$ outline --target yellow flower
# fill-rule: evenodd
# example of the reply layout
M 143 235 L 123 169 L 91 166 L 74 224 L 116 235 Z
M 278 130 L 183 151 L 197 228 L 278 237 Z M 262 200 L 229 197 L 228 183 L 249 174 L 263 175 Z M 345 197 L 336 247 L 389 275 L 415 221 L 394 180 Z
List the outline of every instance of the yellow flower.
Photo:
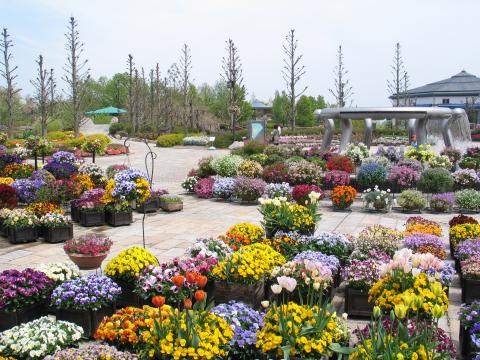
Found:
M 158 265 L 158 261 L 154 255 L 149 251 L 143 248 L 134 246 L 121 251 L 119 254 L 109 261 L 105 269 L 105 273 L 106 275 L 115 279 L 129 281 L 133 280 L 138 276 L 139 272 L 149 265 Z

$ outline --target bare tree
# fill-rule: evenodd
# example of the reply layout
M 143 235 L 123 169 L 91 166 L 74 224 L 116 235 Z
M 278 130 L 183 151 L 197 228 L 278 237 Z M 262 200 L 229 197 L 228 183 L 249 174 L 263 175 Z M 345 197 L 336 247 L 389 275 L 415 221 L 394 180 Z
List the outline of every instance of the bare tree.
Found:
M 289 101 L 289 107 L 288 109 L 292 131 L 295 131 L 296 117 L 297 113 L 296 106 L 297 99 L 306 91 L 307 87 L 302 90 L 297 92 L 297 84 L 305 73 L 305 66 L 300 64 L 303 55 L 297 55 L 298 41 L 295 37 L 295 30 L 291 29 L 286 36 L 286 42 L 283 46 L 283 51 L 286 57 L 283 59 L 284 65 L 282 70 L 283 78 L 286 83 L 287 87 L 286 93 Z
M 53 116 L 54 110 L 57 103 L 57 94 L 56 90 L 57 86 L 54 74 L 54 70 L 55 69 L 51 68 L 49 77 L 50 81 L 49 94 L 49 109 L 48 109 L 50 116 Z
M 182 100 L 183 120 L 185 132 L 187 132 L 188 125 L 193 128 L 193 115 L 191 111 L 190 111 L 192 100 L 190 96 L 191 77 L 192 62 L 191 57 L 191 51 L 187 44 L 184 44 L 181 50 L 181 56 L 179 61 L 180 65 L 180 81 Z
M 401 53 L 401 48 L 400 43 L 397 42 L 396 44 L 394 57 L 392 66 L 391 67 L 391 71 L 393 78 L 387 81 L 387 85 L 390 93 L 394 99 L 394 106 L 400 106 L 401 93 L 404 87 L 404 80 L 405 68 L 403 60 Z
M 89 69 L 85 67 L 88 61 L 80 59 L 84 49 L 84 44 L 80 41 L 78 28 L 78 24 L 74 17 L 70 17 L 67 33 L 65 35 L 67 40 L 66 47 L 68 53 L 67 62 L 64 68 L 63 68 L 66 73 L 63 79 L 68 85 L 67 95 L 69 96 L 72 108 L 72 112 L 73 128 L 75 137 L 78 138 L 80 134 L 80 127 L 83 116 L 81 111 L 82 109 L 85 86 L 85 82 L 89 79 Z
M 46 136 L 47 130 L 47 122 L 51 107 L 50 102 L 52 98 L 55 98 L 53 82 L 51 75 L 44 67 L 43 56 L 39 55 L 38 59 L 36 62 L 38 66 L 37 71 L 37 75 L 35 79 L 30 81 L 35 89 L 35 93 L 34 98 L 37 104 L 38 110 L 40 115 L 41 133 L 42 136 Z
M 235 135 L 237 119 L 241 114 L 241 109 L 239 105 L 240 95 L 239 90 L 244 90 L 241 63 L 237 47 L 231 39 L 226 42 L 227 46 L 226 49 L 228 53 L 228 56 L 222 58 L 222 67 L 223 73 L 220 74 L 222 78 L 226 83 L 230 93 L 229 102 L 229 110 L 231 121 L 233 141 L 235 141 Z
M 15 79 L 19 76 L 14 74 L 18 67 L 11 64 L 12 56 L 10 49 L 13 47 L 13 42 L 9 39 L 10 35 L 8 33 L 7 27 L 2 30 L 2 36 L 0 40 L 0 48 L 3 55 L 3 58 L 0 63 L 4 68 L 0 70 L 0 74 L 5 78 L 7 86 L 6 87 L 7 120 L 8 137 L 11 137 L 13 133 L 14 127 L 14 118 L 13 114 L 14 102 L 14 96 L 22 89 L 15 89 L 16 84 Z
M 408 92 L 409 90 L 410 83 L 410 79 L 407 71 L 404 72 L 403 81 L 403 100 L 404 106 L 410 106 L 410 97 Z
M 337 58 L 337 63 L 334 70 L 334 76 L 335 74 L 334 83 L 334 89 L 329 89 L 330 93 L 336 98 L 337 107 L 344 107 L 353 94 L 352 88 L 350 85 L 350 80 L 345 78 L 349 72 L 345 68 L 343 59 L 344 57 L 341 44 L 338 49 Z

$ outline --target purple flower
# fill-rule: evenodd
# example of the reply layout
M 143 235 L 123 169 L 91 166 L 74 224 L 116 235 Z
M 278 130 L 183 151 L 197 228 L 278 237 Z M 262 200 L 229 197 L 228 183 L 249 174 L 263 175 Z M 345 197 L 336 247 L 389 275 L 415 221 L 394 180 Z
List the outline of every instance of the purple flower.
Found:
M 261 197 L 264 192 L 266 185 L 265 181 L 261 179 L 245 177 L 238 177 L 235 182 L 233 195 L 238 198 L 244 201 L 256 201 Z
M 215 178 L 212 190 L 212 196 L 218 198 L 227 199 L 231 197 L 233 193 L 234 189 L 235 182 L 235 178 L 229 177 L 217 177 L 219 178 Z
M 114 177 L 114 179 L 116 183 L 120 183 L 126 181 L 134 181 L 140 178 L 147 179 L 147 175 L 142 171 L 135 169 L 127 169 L 125 170 L 119 171 Z
M 107 345 L 101 344 L 88 344 L 79 348 L 69 348 L 62 350 L 57 351 L 54 355 L 48 356 L 43 360 L 60 360 L 83 359 L 85 360 L 98 359 L 125 360 L 136 360 L 138 359 L 137 355 L 117 350 L 115 347 Z
M 65 151 L 57 151 L 59 152 L 55 152 L 52 156 L 53 162 L 60 164 L 69 164 L 74 165 L 77 161 L 77 159 L 73 153 Z
M 350 181 L 350 175 L 348 172 L 339 170 L 333 170 L 325 172 L 325 182 L 331 186 L 335 187 L 336 186 L 340 186 L 349 185 Z
M 43 169 L 51 173 L 57 179 L 65 179 L 70 177 L 78 172 L 78 170 L 73 164 L 67 163 L 58 163 L 53 161 L 46 164 L 43 168 Z
M 12 185 L 21 201 L 27 203 L 31 203 L 35 201 L 36 196 L 37 192 L 45 183 L 41 180 L 19 179 L 14 181 Z
M 434 201 L 442 201 L 446 203 L 450 206 L 454 206 L 453 205 L 455 201 L 455 197 L 454 193 L 448 192 L 450 193 L 447 193 L 433 194 L 431 200 Z
M 431 246 L 437 248 L 444 248 L 444 244 L 443 240 L 439 237 L 434 235 L 417 233 L 404 237 L 404 246 L 413 250 L 417 250 L 419 248 L 423 246 Z
M 392 167 L 388 176 L 388 180 L 393 183 L 400 187 L 407 188 L 412 186 L 419 180 L 420 176 L 420 172 L 417 171 L 407 166 L 396 165 Z
M 463 241 L 458 244 L 455 252 L 455 256 L 458 260 L 462 261 L 467 259 L 472 256 L 480 256 L 480 238 L 475 238 L 477 239 L 468 239 Z
M 295 256 L 293 260 L 298 262 L 299 261 L 309 260 L 309 261 L 321 263 L 325 265 L 334 273 L 338 271 L 340 267 L 340 261 L 333 255 L 326 255 L 318 251 L 314 251 L 308 250 L 299 253 Z

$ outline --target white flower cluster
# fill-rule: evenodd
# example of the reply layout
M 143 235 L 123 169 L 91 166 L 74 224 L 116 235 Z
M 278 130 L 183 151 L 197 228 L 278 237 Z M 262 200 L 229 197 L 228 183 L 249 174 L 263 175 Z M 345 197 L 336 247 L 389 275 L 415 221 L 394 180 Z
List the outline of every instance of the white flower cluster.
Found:
M 31 151 L 24 147 L 18 144 L 16 144 L 15 148 L 11 152 L 19 158 L 24 160 L 28 158 L 31 154 Z
M 232 252 L 232 249 L 221 240 L 212 238 L 198 238 L 194 244 L 186 250 L 186 255 L 193 257 L 202 256 L 208 258 L 222 259 Z
M 83 175 L 87 175 L 91 177 L 98 178 L 105 176 L 103 169 L 98 165 L 93 163 L 85 163 L 79 167 L 79 173 Z
M 361 164 L 363 160 L 369 157 L 369 150 L 367 146 L 365 144 L 361 143 L 356 144 L 352 143 L 351 142 L 343 153 L 346 156 L 357 166 Z
M 46 274 L 48 278 L 49 278 L 57 283 L 60 283 L 72 279 L 79 278 L 81 274 L 79 269 L 77 265 L 70 261 L 66 261 L 64 262 L 58 262 L 54 263 L 42 264 L 36 269 Z
M 83 334 L 83 329 L 78 325 L 64 321 L 57 321 L 49 317 L 42 317 L 42 318 L 17 326 L 0 333 L 0 353 L 5 356 L 10 356 L 20 359 L 29 359 L 33 360 L 42 359 L 46 356 L 69 346 L 73 345 L 80 340 Z
M 285 197 L 277 197 L 273 199 L 259 198 L 259 201 L 260 205 L 271 205 L 279 207 L 288 202 L 288 199 Z

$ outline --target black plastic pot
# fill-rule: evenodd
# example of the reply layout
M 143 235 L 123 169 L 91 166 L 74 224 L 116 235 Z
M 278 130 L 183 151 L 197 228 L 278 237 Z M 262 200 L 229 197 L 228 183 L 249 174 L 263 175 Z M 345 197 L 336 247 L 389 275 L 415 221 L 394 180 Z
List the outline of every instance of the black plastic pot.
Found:
M 90 211 L 84 211 L 80 210 L 79 217 L 79 221 L 81 226 L 89 227 L 94 226 L 98 226 L 105 225 L 105 212 L 103 211 L 94 212 Z
M 118 226 L 122 226 L 129 225 L 131 224 L 133 220 L 132 211 L 127 211 L 115 212 L 110 210 L 106 210 L 105 213 L 105 219 L 107 224 L 115 227 Z
M 44 302 L 39 302 L 20 309 L 13 312 L 0 311 L 0 331 L 6 330 L 18 325 L 37 319 L 43 316 L 47 315 L 46 308 Z
M 33 226 L 34 227 L 18 228 L 10 227 L 8 230 L 8 238 L 10 243 L 13 244 L 18 244 L 32 242 L 37 240 L 38 236 L 38 231 L 37 227 Z
M 59 227 L 48 227 L 44 228 L 44 238 L 46 242 L 51 243 L 57 243 L 64 242 L 73 238 L 73 224 L 63 226 Z
M 345 293 L 345 311 L 349 316 L 362 317 L 371 317 L 373 310 L 373 304 L 368 303 L 368 292 L 347 287 Z
M 107 306 L 109 307 L 104 307 L 97 310 L 85 310 L 63 309 L 56 309 L 56 316 L 57 320 L 61 320 L 71 322 L 76 324 L 82 327 L 84 331 L 84 335 L 93 338 L 96 330 L 104 317 L 113 315 L 114 310 L 113 306 Z

